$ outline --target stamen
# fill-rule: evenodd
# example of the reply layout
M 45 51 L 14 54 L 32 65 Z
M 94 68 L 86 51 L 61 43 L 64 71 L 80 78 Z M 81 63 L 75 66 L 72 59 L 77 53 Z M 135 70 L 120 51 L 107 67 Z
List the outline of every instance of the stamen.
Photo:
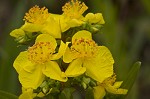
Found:
M 116 79 L 116 74 L 113 74 L 113 75 L 105 80 L 104 83 L 107 84 L 113 85 L 115 83 Z
M 68 17 L 77 19 L 81 17 L 82 15 L 88 8 L 85 4 L 80 2 L 81 1 L 75 0 L 71 0 L 71 1 L 65 4 L 62 8 L 62 10 L 67 17 L 68 15 Z
M 40 64 L 44 63 L 49 61 L 52 54 L 54 53 L 55 49 L 53 49 L 53 47 L 50 42 L 39 42 L 33 45 L 33 46 L 28 49 L 28 59 L 32 62 Z
M 85 39 L 82 38 L 77 40 L 76 38 L 75 43 L 74 41 L 71 47 L 71 51 L 75 53 L 77 56 L 78 57 L 95 57 L 93 56 L 97 55 L 98 50 L 98 46 L 97 45 L 93 40 Z
M 43 7 L 44 8 L 39 8 L 39 6 L 35 5 L 34 7 L 30 9 L 28 13 L 26 13 L 23 20 L 30 23 L 41 24 L 47 19 L 49 15 L 48 10 L 47 8 Z

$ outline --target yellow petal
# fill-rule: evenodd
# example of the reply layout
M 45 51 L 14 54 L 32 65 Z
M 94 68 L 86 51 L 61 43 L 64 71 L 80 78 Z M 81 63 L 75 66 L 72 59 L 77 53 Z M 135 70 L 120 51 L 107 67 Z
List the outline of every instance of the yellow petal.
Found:
M 103 18 L 102 13 L 96 13 L 95 15 L 96 19 L 99 24 L 105 24 L 105 22 Z
M 63 56 L 63 60 L 65 63 L 69 63 L 74 59 L 76 58 L 69 48 L 70 47 L 67 47 L 65 52 Z
M 118 88 L 118 89 L 113 86 L 112 87 L 109 83 L 109 85 L 106 85 L 104 86 L 107 91 L 114 94 L 127 94 L 128 90 L 126 89 Z
M 99 46 L 99 51 L 96 57 L 92 59 L 86 59 L 84 62 L 83 66 L 85 66 L 87 70 L 86 69 L 86 74 L 92 78 L 102 83 L 105 79 L 113 75 L 113 67 L 114 61 L 112 56 L 109 50 L 104 46 Z
M 115 82 L 113 86 L 115 88 L 119 88 L 123 82 L 124 81 L 117 81 L 119 82 Z
M 43 74 L 47 75 L 45 76 L 52 78 L 50 79 L 58 80 L 64 82 L 68 81 L 67 80 L 67 78 L 60 69 L 59 65 L 55 62 L 53 61 L 51 61 L 44 64 L 45 65 L 45 69 L 43 69 Z
M 55 49 L 57 45 L 55 38 L 48 34 L 40 34 L 36 39 L 36 43 L 39 42 L 50 42 L 51 43 L 53 48 Z
M 41 65 L 36 65 L 36 67 L 32 72 L 28 72 L 23 69 L 20 70 L 19 76 L 19 80 L 23 87 L 26 88 L 31 88 L 35 89 L 40 86 L 40 85 L 43 81 L 45 76 L 43 75 L 42 70 L 43 66 Z
M 94 99 L 103 99 L 103 98 L 106 94 L 104 87 L 100 86 L 96 86 L 98 87 L 94 87 L 94 92 L 93 90 L 94 94 Z
M 104 24 L 105 22 L 101 13 L 95 13 L 97 14 L 89 13 L 85 16 L 85 21 L 88 21 L 90 23 L 95 23 Z
M 39 24 L 35 24 L 26 22 L 21 28 L 23 30 L 29 32 L 37 32 L 42 31 L 40 30 L 44 27 L 43 26 Z
M 51 16 L 55 18 L 55 20 L 57 20 L 59 22 L 60 26 L 61 32 L 65 32 L 66 31 L 70 28 L 66 23 L 66 21 L 69 19 L 65 19 L 67 18 L 62 15 L 55 14 L 51 14 Z
M 21 29 L 17 29 L 13 30 L 10 34 L 11 36 L 17 38 L 25 35 L 25 32 Z
M 23 51 L 25 52 L 22 52 L 18 55 L 13 64 L 14 67 L 19 74 L 20 74 L 21 69 L 23 69 L 28 72 L 32 72 L 35 68 L 36 64 L 30 63 L 32 62 L 28 60 L 28 55 L 27 51 Z
M 63 32 L 67 31 L 70 27 L 67 23 L 67 19 L 64 19 L 67 17 L 61 16 L 60 19 L 61 31 Z
M 67 76 L 68 77 L 74 77 L 78 76 L 82 74 L 86 71 L 86 68 L 84 67 L 82 67 L 82 60 L 80 59 L 76 59 L 70 63 L 69 66 L 65 72 L 65 73 Z
M 33 99 L 33 89 L 29 89 L 29 90 L 23 92 L 19 97 L 19 99 Z
M 61 38 L 61 28 L 59 23 L 58 20 L 52 17 L 49 17 L 45 24 L 42 26 L 44 26 L 41 31 L 43 33 L 47 33 L 54 37 L 55 38 Z
M 66 42 L 66 45 L 62 40 L 61 42 L 58 53 L 54 54 L 53 55 L 51 59 L 51 60 L 55 60 L 59 59 L 62 55 L 64 55 L 65 52 L 68 46 L 69 42 Z
M 80 38 L 88 39 L 92 39 L 92 36 L 90 32 L 85 30 L 82 30 L 78 32 L 72 37 L 72 43 L 77 39 L 82 39 Z
M 81 26 L 84 22 L 80 20 L 76 19 L 72 19 L 70 20 L 69 20 L 66 22 L 69 27 L 74 27 Z

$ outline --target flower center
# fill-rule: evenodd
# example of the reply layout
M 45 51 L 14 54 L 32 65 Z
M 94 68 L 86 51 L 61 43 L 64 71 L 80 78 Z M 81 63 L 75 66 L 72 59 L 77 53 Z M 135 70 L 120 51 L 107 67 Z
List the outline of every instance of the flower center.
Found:
M 89 39 L 85 39 L 81 38 L 82 39 L 76 39 L 73 43 L 71 47 L 71 50 L 74 54 L 75 52 L 76 57 L 89 57 L 87 58 L 91 57 L 95 57 L 93 56 L 97 55 L 98 50 L 98 46 L 93 40 Z
M 42 64 L 46 62 L 50 61 L 50 58 L 52 54 L 53 54 L 55 50 L 53 46 L 52 46 L 50 42 L 38 42 L 33 45 L 33 46 L 28 49 L 28 59 L 32 62 L 40 64 Z
M 85 4 L 80 2 L 81 1 L 75 0 L 71 0 L 71 1 L 65 4 L 62 8 L 62 10 L 66 16 L 70 17 L 72 19 L 73 18 L 77 19 L 81 17 L 82 15 L 88 8 Z
M 23 20 L 30 23 L 41 24 L 45 21 L 46 21 L 46 20 L 48 17 L 49 16 L 48 9 L 44 7 L 43 8 L 39 8 L 39 6 L 35 5 L 34 7 L 30 9 L 28 13 L 26 13 Z

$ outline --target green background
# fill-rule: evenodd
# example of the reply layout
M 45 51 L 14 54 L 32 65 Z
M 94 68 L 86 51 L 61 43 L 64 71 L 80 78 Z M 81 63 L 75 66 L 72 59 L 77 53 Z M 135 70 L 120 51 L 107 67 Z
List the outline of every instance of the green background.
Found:
M 100 44 L 98 45 L 103 45 L 107 46 L 110 50 L 115 60 L 114 69 L 117 75 L 117 80 L 124 80 L 132 65 L 137 61 L 141 61 L 142 63 L 140 71 L 132 89 L 130 93 L 126 99 L 148 99 L 150 91 L 150 1 L 148 0 L 83 0 L 89 8 L 85 13 L 91 12 L 95 13 L 102 12 L 103 16 L 106 23 L 99 34 L 94 35 L 94 39 Z M 9 36 L 9 33 L 14 29 L 18 28 L 24 24 L 23 19 L 25 14 L 31 7 L 35 5 L 39 5 L 40 7 L 44 6 L 48 8 L 50 13 L 54 13 L 61 14 L 62 12 L 61 7 L 69 0 L 1 0 L 0 3 L 0 90 L 6 91 L 16 95 L 19 95 L 21 92 L 21 86 L 18 80 L 16 72 L 12 65 L 15 58 L 16 58 L 20 51 L 24 50 L 24 47 L 19 47 L 12 37 Z

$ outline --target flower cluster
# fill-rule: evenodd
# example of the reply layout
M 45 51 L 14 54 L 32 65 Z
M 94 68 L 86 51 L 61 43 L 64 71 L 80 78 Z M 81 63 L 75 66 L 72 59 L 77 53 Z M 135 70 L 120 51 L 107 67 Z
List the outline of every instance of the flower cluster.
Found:
M 67 89 L 71 88 L 74 90 L 70 92 L 72 96 L 76 90 L 80 89 L 85 92 L 89 89 L 92 90 L 93 95 L 94 99 L 101 99 L 106 96 L 106 93 L 119 94 L 126 94 L 128 90 L 119 88 L 123 81 L 116 82 L 116 76 L 113 70 L 113 66 L 114 62 L 112 55 L 107 47 L 103 46 L 99 46 L 92 38 L 92 35 L 100 30 L 100 29 L 105 22 L 101 13 L 89 13 L 84 16 L 82 15 L 88 8 L 84 3 L 77 0 L 72 0 L 65 4 L 62 8 L 63 13 L 61 15 L 49 13 L 47 7 L 39 8 L 39 6 L 35 6 L 26 13 L 24 18 L 25 24 L 18 29 L 13 30 L 10 34 L 20 44 L 24 44 L 29 45 L 28 49 L 20 53 L 15 60 L 13 65 L 19 75 L 19 80 L 22 86 L 22 94 L 18 97 L 21 99 L 32 99 L 36 97 L 53 97 L 52 99 L 62 99 L 62 95 Z

